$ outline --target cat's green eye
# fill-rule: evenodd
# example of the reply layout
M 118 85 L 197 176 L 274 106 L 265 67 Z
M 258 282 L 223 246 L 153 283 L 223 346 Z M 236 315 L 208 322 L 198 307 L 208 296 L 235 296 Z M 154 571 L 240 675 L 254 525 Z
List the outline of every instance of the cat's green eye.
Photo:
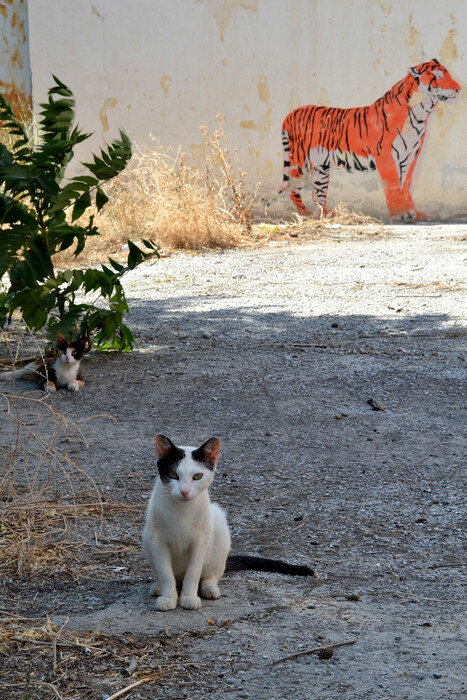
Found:
M 193 475 L 193 480 L 200 480 L 203 476 L 203 474 L 201 473 L 197 473 Z
M 175 479 L 177 480 L 179 479 L 178 474 L 174 471 L 170 471 L 169 474 L 168 474 L 171 479 Z

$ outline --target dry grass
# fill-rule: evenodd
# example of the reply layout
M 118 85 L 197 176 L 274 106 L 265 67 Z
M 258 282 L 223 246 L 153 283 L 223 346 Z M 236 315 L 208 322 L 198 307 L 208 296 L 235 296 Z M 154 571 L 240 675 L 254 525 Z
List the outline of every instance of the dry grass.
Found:
M 204 160 L 204 172 L 189 165 L 192 157 L 180 151 L 175 155 L 160 148 L 155 150 L 147 146 L 137 146 L 130 166 L 110 184 L 107 190 L 110 200 L 97 222 L 105 238 L 120 241 L 130 238 L 134 240 L 152 239 L 166 250 L 183 249 L 197 250 L 203 248 L 225 248 L 236 244 L 251 232 L 253 217 L 251 210 L 255 196 L 246 194 L 244 181 L 245 176 L 236 157 L 236 150 L 232 158 L 221 121 L 218 129 L 211 136 L 206 127 L 202 127 L 207 154 Z
M 78 632 L 67 629 L 67 620 L 59 627 L 46 616 L 33 618 L 10 614 L 4 614 L 0 613 L 0 653 L 3 657 L 0 675 L 0 697 L 15 700 L 60 698 L 64 700 L 81 700 L 85 697 L 105 697 L 109 700 L 125 697 L 133 697 L 132 690 L 142 689 L 145 698 L 159 697 L 158 681 L 178 678 L 186 680 L 191 669 L 189 645 L 189 638 L 216 633 L 212 630 L 202 630 L 174 635 L 162 632 L 151 636 L 134 635 L 128 632 L 118 635 L 102 634 L 98 629 L 85 632 Z
M 49 565 L 50 560 L 62 556 L 69 563 L 73 558 L 69 545 L 73 538 L 72 529 L 82 511 L 82 503 L 93 503 L 94 515 L 101 518 L 103 511 L 102 499 L 96 484 L 79 462 L 78 447 L 86 442 L 78 426 L 51 404 L 48 396 L 36 391 L 31 394 L 15 394 L 15 384 L 1 383 L 0 404 L 4 418 L 2 429 L 2 446 L 0 450 L 0 495 L 2 503 L 0 514 L 0 568 L 20 576 L 42 570 Z M 20 343 L 12 347 L 12 334 L 3 333 L 0 338 L 7 347 L 13 366 L 20 352 Z M 37 357 L 42 353 L 37 341 Z

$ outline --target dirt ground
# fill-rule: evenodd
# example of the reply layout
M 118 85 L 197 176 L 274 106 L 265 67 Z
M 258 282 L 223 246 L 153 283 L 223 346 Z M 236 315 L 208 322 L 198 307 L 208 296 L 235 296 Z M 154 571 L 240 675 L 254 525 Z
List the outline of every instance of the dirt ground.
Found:
M 70 559 L 65 567 L 59 557 L 20 575 L 12 571 L 2 580 L 0 608 L 8 629 L 18 619 L 17 641 L 0 637 L 0 698 L 80 698 L 103 700 L 142 680 L 121 698 L 239 698 L 460 700 L 466 693 L 465 567 L 466 461 L 466 289 L 467 225 L 330 228 L 305 241 L 278 241 L 258 249 L 176 255 L 143 265 L 125 281 L 136 345 L 133 354 L 90 354 L 84 363 L 85 387 L 76 394 L 60 391 L 45 402 L 71 419 L 81 432 L 65 439 L 64 449 L 92 476 L 107 503 L 102 520 L 83 510 L 77 528 L 69 523 Z M 320 578 L 302 578 L 250 572 L 225 574 L 219 601 L 204 601 L 200 611 L 157 612 L 149 593 L 149 570 L 138 548 L 145 509 L 155 476 L 154 434 L 161 431 L 180 444 L 198 445 L 215 434 L 222 439 L 221 457 L 211 496 L 227 510 L 235 553 L 260 554 L 312 565 Z M 25 633 L 43 626 L 48 617 L 52 626 L 77 633 L 67 648 Z M 50 431 L 38 405 L 23 400 L 20 419 L 40 431 Z M 309 654 L 274 664 L 285 655 L 340 642 L 356 642 L 336 649 L 330 660 Z M 13 438 L 12 422 L 4 412 L 0 424 L 1 448 L 6 449 Z M 38 398 L 38 391 L 25 382 L 15 385 L 14 395 Z M 367 401 L 374 399 L 383 410 L 374 410 Z

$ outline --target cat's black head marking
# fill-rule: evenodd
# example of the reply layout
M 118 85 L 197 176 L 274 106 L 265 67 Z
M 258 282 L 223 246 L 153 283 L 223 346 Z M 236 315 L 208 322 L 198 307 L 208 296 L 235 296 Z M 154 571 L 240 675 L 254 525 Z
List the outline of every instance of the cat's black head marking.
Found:
M 176 471 L 178 465 L 185 456 L 185 451 L 172 443 L 172 441 L 164 435 L 158 434 L 156 437 L 156 448 L 157 466 L 161 480 L 165 483 L 169 483 L 172 479 L 169 475 L 169 473 Z
M 219 438 L 213 437 L 208 440 L 200 447 L 192 452 L 192 458 L 201 463 L 206 467 L 214 471 L 218 460 L 220 448 L 220 442 Z
M 56 339 L 57 337 L 57 342 L 56 346 L 58 351 L 65 354 L 68 348 L 70 348 L 72 352 L 73 357 L 77 360 L 81 360 L 84 354 L 91 349 L 91 343 L 89 339 L 85 338 L 81 338 L 76 341 L 70 341 L 63 336 L 60 332 L 57 332 Z

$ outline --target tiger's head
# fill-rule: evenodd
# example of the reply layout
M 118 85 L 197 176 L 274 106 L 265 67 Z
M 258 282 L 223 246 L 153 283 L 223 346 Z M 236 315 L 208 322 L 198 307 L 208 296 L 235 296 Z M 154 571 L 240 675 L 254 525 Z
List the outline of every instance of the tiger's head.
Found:
M 436 59 L 432 59 L 431 61 L 423 63 L 409 69 L 409 74 L 413 76 L 417 81 L 422 91 L 427 93 L 435 101 L 444 101 L 450 103 L 454 102 L 462 87 L 452 77 L 446 68 Z

